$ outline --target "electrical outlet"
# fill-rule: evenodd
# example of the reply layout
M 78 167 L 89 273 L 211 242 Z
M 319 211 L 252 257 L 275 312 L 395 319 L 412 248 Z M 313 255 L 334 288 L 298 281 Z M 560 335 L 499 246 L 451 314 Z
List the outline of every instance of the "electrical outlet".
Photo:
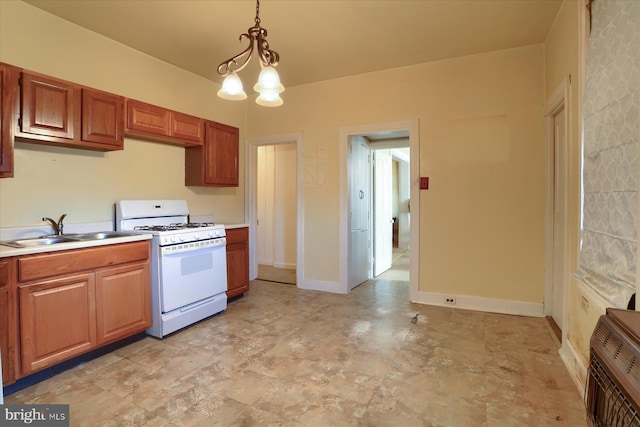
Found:
M 446 297 L 444 301 L 446 305 L 447 304 L 454 305 L 456 304 L 456 300 L 455 297 L 453 297 L 449 296 L 451 297 Z
M 581 307 L 584 312 L 588 312 L 589 306 L 589 301 L 583 296 L 581 296 Z

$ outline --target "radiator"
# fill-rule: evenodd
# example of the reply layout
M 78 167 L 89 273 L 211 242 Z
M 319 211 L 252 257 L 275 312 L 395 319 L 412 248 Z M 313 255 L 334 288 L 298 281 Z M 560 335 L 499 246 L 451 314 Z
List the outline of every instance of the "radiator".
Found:
M 601 316 L 591 337 L 590 344 L 590 360 L 585 391 L 585 403 L 589 424 L 594 427 L 640 427 L 640 312 L 615 309 L 607 309 L 606 315 Z

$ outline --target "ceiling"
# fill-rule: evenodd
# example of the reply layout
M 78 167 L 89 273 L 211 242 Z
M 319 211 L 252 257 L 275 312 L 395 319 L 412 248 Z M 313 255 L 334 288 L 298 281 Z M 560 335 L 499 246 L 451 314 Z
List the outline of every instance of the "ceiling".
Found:
M 288 87 L 352 75 L 502 49 L 543 43 L 561 4 L 561 0 L 303 0 L 262 0 L 260 7 L 261 26 L 267 29 L 270 47 L 280 54 L 279 74 L 284 85 Z M 216 82 L 222 82 L 216 71 L 219 63 L 241 52 L 248 44 L 239 42 L 239 35 L 254 25 L 255 2 L 250 0 L 25 0 L 25 2 L 157 58 Z M 253 58 L 247 69 L 239 74 L 246 81 L 254 81 L 259 69 L 257 58 Z

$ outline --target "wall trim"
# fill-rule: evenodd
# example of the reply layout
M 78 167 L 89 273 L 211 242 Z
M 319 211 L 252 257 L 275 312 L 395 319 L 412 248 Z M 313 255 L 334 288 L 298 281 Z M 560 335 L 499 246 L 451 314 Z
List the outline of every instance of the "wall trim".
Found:
M 341 294 L 345 294 L 349 292 L 347 291 L 345 292 L 344 286 L 339 282 L 334 282 L 317 280 L 309 279 L 303 279 L 302 281 L 298 281 L 297 288 L 307 290 L 312 290 L 326 292 Z
M 420 219 L 420 192 L 419 188 L 420 162 L 419 119 L 340 127 L 339 132 L 340 189 L 339 220 L 339 285 L 342 289 L 339 293 L 349 293 L 348 281 L 350 264 L 349 255 L 349 225 L 348 221 L 350 208 L 349 191 L 348 159 L 349 137 L 353 136 L 382 131 L 409 130 L 410 166 L 410 187 L 411 213 L 412 217 Z M 420 220 L 410 222 L 410 277 L 409 281 L 410 301 L 419 290 L 420 239 Z
M 273 267 L 277 268 L 288 269 L 296 269 L 296 264 L 294 263 L 284 263 L 274 262 L 273 265 Z
M 582 362 L 575 348 L 568 339 L 567 339 L 558 352 L 570 376 L 577 388 L 581 396 L 584 396 L 587 372 L 587 368 Z
M 545 279 L 544 302 L 544 315 L 551 316 L 555 310 L 555 302 L 553 296 L 553 279 L 554 263 L 558 257 L 554 249 L 554 232 L 558 231 L 562 247 L 559 249 L 561 261 L 559 266 L 563 282 L 561 309 L 562 339 L 563 344 L 567 339 L 568 319 L 568 307 L 569 289 L 571 281 L 570 271 L 569 228 L 569 170 L 570 166 L 572 134 L 571 87 L 571 76 L 567 75 L 556 88 L 545 104 L 544 110 L 545 114 L 546 176 L 545 241 Z M 565 127 L 564 145 L 559 147 L 555 138 L 554 119 L 561 111 L 564 117 Z M 556 225 L 554 212 L 559 208 L 554 203 L 558 199 L 562 215 L 560 228 Z M 556 189 L 560 194 L 556 196 Z
M 412 298 L 411 302 L 446 307 L 457 309 L 463 309 L 494 313 L 535 317 L 544 317 L 544 307 L 542 303 L 538 303 L 473 296 L 466 295 L 446 294 L 434 292 L 428 292 L 418 291 L 416 299 Z M 456 301 L 456 305 L 447 304 L 444 302 L 447 297 L 453 297 Z
M 256 224 L 257 218 L 257 169 L 258 147 L 265 145 L 296 144 L 296 162 L 297 172 L 296 181 L 297 213 L 296 218 L 297 222 L 296 233 L 296 282 L 299 284 L 303 282 L 304 274 L 304 214 L 303 191 L 303 132 L 294 133 L 273 135 L 269 136 L 245 138 L 246 147 L 245 160 L 246 158 L 245 177 L 246 186 L 245 195 L 245 221 L 249 226 L 249 267 L 250 271 L 249 279 L 254 280 L 257 276 L 258 265 L 256 244 L 257 240 L 256 228 L 251 224 Z

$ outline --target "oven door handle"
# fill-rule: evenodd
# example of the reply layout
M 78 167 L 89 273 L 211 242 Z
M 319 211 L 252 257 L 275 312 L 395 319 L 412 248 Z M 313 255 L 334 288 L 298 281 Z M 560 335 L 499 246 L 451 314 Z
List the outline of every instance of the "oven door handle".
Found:
M 204 241 L 187 243 L 176 245 L 164 246 L 160 247 L 160 256 L 164 257 L 167 256 L 180 255 L 188 253 L 191 254 L 198 252 L 204 252 L 208 251 L 211 252 L 220 250 L 225 251 L 226 249 L 226 238 L 218 239 L 214 242 L 208 241 L 203 242 L 212 242 L 204 246 L 197 246 Z

